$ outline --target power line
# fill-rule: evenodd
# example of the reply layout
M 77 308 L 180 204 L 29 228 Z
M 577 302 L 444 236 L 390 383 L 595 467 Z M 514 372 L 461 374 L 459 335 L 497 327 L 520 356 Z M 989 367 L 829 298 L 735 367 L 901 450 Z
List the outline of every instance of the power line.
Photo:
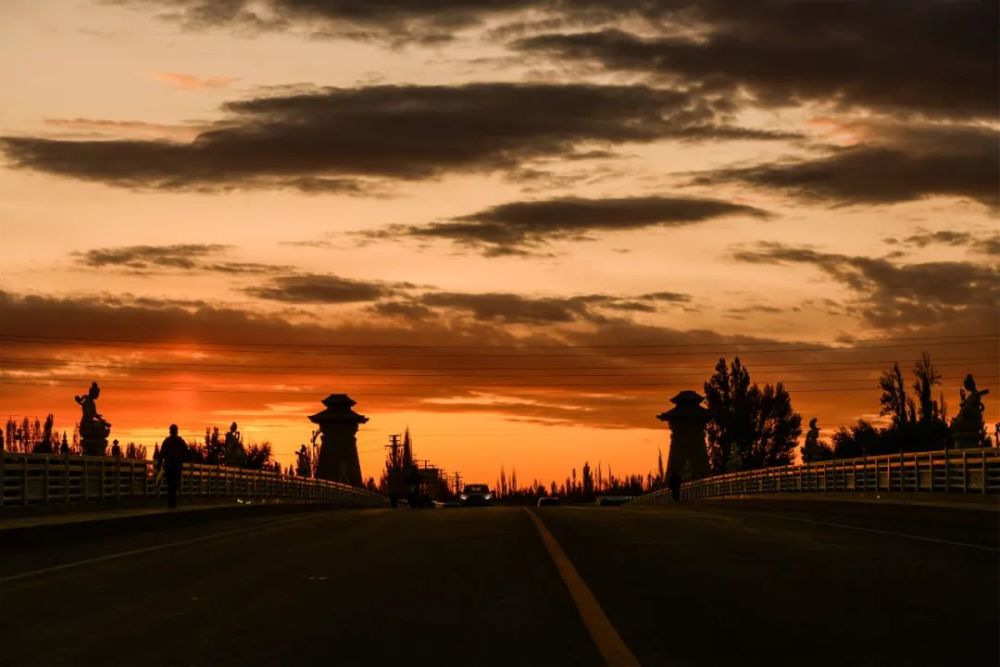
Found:
M 372 357 L 387 356 L 398 357 L 449 356 L 453 358 L 514 358 L 551 357 L 553 352 L 566 351 L 574 354 L 558 355 L 569 358 L 580 357 L 648 357 L 706 355 L 716 353 L 710 350 L 701 350 L 689 352 L 639 352 L 587 353 L 576 350 L 600 349 L 609 350 L 655 347 L 684 348 L 707 347 L 719 348 L 729 352 L 752 352 L 756 354 L 767 354 L 797 352 L 854 352 L 879 349 L 897 349 L 961 344 L 965 345 L 996 342 L 1000 339 L 995 335 L 980 335 L 927 337 L 925 342 L 903 342 L 917 340 L 913 338 L 856 339 L 877 342 L 896 340 L 901 342 L 894 345 L 868 345 L 861 347 L 835 347 L 829 346 L 785 347 L 757 350 L 752 348 L 760 345 L 773 346 L 781 344 L 773 342 L 747 343 L 728 342 L 708 343 L 533 346 L 415 346 L 397 345 L 387 346 L 351 344 L 294 344 L 260 343 L 239 345 L 196 342 L 198 346 L 219 351 L 317 355 L 321 354 L 337 357 Z M 140 346 L 171 349 L 192 343 L 141 340 L 0 335 L 0 339 L 21 344 L 69 344 L 103 346 Z M 474 349 L 479 352 L 473 354 L 437 353 L 453 349 Z M 520 353 L 524 349 L 545 349 L 546 353 Z M 489 354 L 481 350 L 508 350 L 508 354 Z M 349 352 L 335 350 L 362 350 Z M 421 350 L 416 352 L 398 350 Z
M 563 381 L 558 377 L 547 383 L 540 383 L 536 381 L 547 379 L 539 377 L 521 378 L 525 381 L 502 383 L 489 378 L 471 377 L 466 381 L 446 383 L 438 382 L 377 382 L 365 381 L 356 385 L 358 390 L 368 387 L 402 386 L 411 387 L 487 386 L 494 387 L 544 388 L 583 387 L 602 387 L 608 383 L 602 382 L 593 382 Z M 671 382 L 696 382 L 707 378 L 703 375 L 693 379 L 667 375 L 656 381 L 640 382 L 613 383 L 614 387 L 620 388 L 631 387 L 661 387 Z M 856 382 L 874 382 L 879 379 L 875 377 L 858 377 L 854 378 L 834 378 L 795 380 L 784 382 L 784 384 L 832 384 Z M 98 378 L 101 382 L 112 384 L 153 385 L 169 389 L 170 385 L 158 380 L 148 380 L 129 378 Z M 95 379 L 92 375 L 87 377 L 75 377 L 59 376 L 59 380 L 87 383 Z M 212 385 L 216 388 L 225 389 L 225 385 Z M 615 377 L 629 378 L 629 375 L 616 375 Z M 980 377 L 995 377 L 986 375 Z M 518 379 L 505 377 L 504 379 Z
M 424 349 L 428 348 L 443 349 L 483 349 L 483 345 L 374 344 L 338 343 L 281 343 L 275 342 L 257 343 L 194 341 L 207 345 L 247 346 L 252 347 L 291 347 L 374 348 L 385 348 L 392 349 L 409 348 Z M 643 343 L 597 344 L 527 345 L 522 344 L 494 345 L 484 347 L 509 349 L 622 348 L 649 347 L 686 347 L 710 345 L 773 345 L 774 341 L 748 342 L 743 343 L 733 341 L 713 343 Z M 0 338 L 7 338 L 54 341 L 107 342 L 131 344 L 136 343 L 167 344 L 187 344 L 186 341 L 171 342 L 148 339 L 121 339 L 101 337 L 75 337 L 16 334 L 0 334 Z M 998 334 L 982 333 L 980 334 L 950 334 L 919 336 L 895 337 L 890 336 L 866 338 L 840 339 L 840 343 L 958 339 L 994 337 Z
M 112 369 L 151 372 L 180 372 L 203 371 L 208 374 L 259 375 L 327 375 L 357 377 L 448 377 L 463 378 L 472 373 L 490 372 L 495 377 L 523 377 L 526 372 L 558 373 L 560 377 L 637 377 L 662 375 L 662 370 L 691 369 L 708 370 L 707 365 L 679 365 L 663 364 L 652 367 L 646 364 L 637 368 L 599 366 L 595 367 L 562 366 L 508 367 L 465 367 L 445 370 L 462 370 L 466 373 L 449 373 L 427 372 L 415 373 L 387 372 L 395 369 L 373 367 L 360 372 L 355 368 L 343 369 L 334 367 L 324 368 L 306 364 L 298 366 L 195 363 L 163 363 L 92 362 L 94 373 Z M 885 368 L 871 365 L 892 363 L 896 360 L 877 360 L 879 361 L 808 364 L 753 364 L 753 371 L 765 369 L 768 374 L 776 372 L 800 373 L 804 371 L 831 373 L 847 372 L 860 370 L 881 371 Z M 60 359 L 26 358 L 0 358 L 0 364 L 39 366 L 45 369 L 74 367 L 86 364 Z M 938 368 L 954 368 L 998 363 L 999 359 L 973 358 L 949 358 L 933 365 Z M 580 370 L 606 371 L 619 369 L 618 373 L 587 373 L 565 372 Z M 403 367 L 399 370 L 410 370 L 412 367 Z
M 133 391 L 141 391 L 154 392 L 159 391 L 205 393 L 271 395 L 289 396 L 293 395 L 313 397 L 318 390 L 287 390 L 281 391 L 269 390 L 208 389 L 197 387 L 170 387 L 124 386 Z M 391 393 L 367 392 L 362 386 L 352 390 L 352 395 L 368 397 L 401 398 L 421 400 L 428 399 L 460 399 L 466 397 L 441 396 L 422 397 L 413 393 Z M 5 383 L 23 386 L 48 387 L 79 387 L 81 382 L 91 381 L 89 379 L 69 382 L 29 382 L 5 379 Z M 865 387 L 852 388 L 844 387 L 818 388 L 797 390 L 789 387 L 790 392 L 794 394 L 837 391 L 851 392 L 856 391 L 876 391 L 878 387 L 872 384 Z M 557 390 L 561 387 L 544 386 L 528 387 L 520 385 L 511 385 L 510 388 L 519 389 L 534 389 Z M 649 384 L 650 389 L 657 387 L 666 388 L 670 385 L 669 381 Z M 609 391 L 578 391 L 577 394 L 586 394 L 607 395 Z M 134 381 L 124 381 L 104 380 L 104 382 L 122 385 L 128 385 Z M 575 387 L 579 389 L 601 390 L 602 385 Z M 961 385 L 937 385 L 941 389 L 949 389 L 960 388 Z M 990 375 L 979 378 L 990 380 L 1000 379 L 1000 375 Z M 620 386 L 610 389 L 620 389 L 624 387 Z

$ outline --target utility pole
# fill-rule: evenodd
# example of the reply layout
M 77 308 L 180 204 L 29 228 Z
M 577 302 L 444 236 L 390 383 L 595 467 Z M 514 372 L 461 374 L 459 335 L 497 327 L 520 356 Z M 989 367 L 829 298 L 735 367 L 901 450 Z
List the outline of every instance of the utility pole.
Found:
M 389 455 L 386 470 L 387 484 L 390 495 L 398 493 L 400 489 L 402 476 L 400 451 L 401 443 L 401 434 L 389 434 L 389 444 L 385 446 L 389 451 Z
M 400 460 L 401 434 L 389 434 L 389 443 L 386 447 L 386 449 L 390 450 L 389 460 L 391 469 L 396 469 L 400 468 Z
M 457 471 L 454 474 L 455 493 L 460 494 L 462 490 L 461 481 L 461 473 Z
M 310 463 L 311 477 L 316 479 L 316 472 L 318 467 L 319 451 L 319 446 L 317 442 L 321 434 L 321 430 L 317 429 L 311 433 L 311 450 Z

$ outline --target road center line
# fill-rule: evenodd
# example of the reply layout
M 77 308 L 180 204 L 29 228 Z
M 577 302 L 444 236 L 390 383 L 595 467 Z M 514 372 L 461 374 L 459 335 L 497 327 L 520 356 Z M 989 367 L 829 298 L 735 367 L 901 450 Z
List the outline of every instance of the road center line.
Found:
M 977 544 L 930 537 L 863 527 L 853 525 L 809 519 L 769 513 L 746 511 L 739 511 L 739 513 L 776 518 L 792 521 L 796 521 L 834 527 L 847 530 L 858 531 L 928 542 L 974 549 L 996 553 L 1000 552 L 1000 548 Z M 730 517 L 737 516 L 731 513 Z
M 277 527 L 317 518 L 323 515 L 319 514 L 312 514 L 304 517 L 297 517 L 282 521 L 277 521 L 187 539 L 125 551 L 44 568 L 7 576 L 0 578 L 0 586 L 14 582 L 97 563 L 114 560 L 145 553 L 236 535 L 266 528 Z
M 524 508 L 541 536 L 542 541 L 567 587 L 587 630 L 608 667 L 639 667 L 640 663 L 627 646 L 610 621 L 594 596 L 562 548 L 537 514 L 529 509 Z

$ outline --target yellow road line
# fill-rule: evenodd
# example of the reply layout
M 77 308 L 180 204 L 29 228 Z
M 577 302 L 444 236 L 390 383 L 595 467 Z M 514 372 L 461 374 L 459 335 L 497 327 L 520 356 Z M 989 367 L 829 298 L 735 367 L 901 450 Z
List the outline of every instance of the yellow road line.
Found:
M 593 594 L 555 538 L 546 527 L 537 513 L 524 508 L 536 527 L 547 550 L 569 591 L 572 598 L 591 637 L 608 667 L 639 667 L 640 663 L 627 646 L 610 621 Z

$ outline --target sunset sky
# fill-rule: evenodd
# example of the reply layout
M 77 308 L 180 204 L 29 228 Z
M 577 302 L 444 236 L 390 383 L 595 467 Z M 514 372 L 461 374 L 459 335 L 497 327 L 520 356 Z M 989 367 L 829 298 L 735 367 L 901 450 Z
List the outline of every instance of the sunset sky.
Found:
M 615 474 L 650 471 L 668 434 L 656 417 L 680 389 L 700 389 L 718 357 L 739 354 L 758 383 L 784 381 L 805 421 L 817 416 L 825 437 L 861 417 L 878 421 L 878 373 L 897 360 L 907 373 L 923 349 L 938 363 L 950 415 L 958 409 L 958 386 L 969 371 L 987 388 L 987 422 L 998 421 L 998 76 L 996 1 L 637 0 L 607 3 L 581 0 L 4 0 L 0 8 L 0 216 L 0 414 L 17 418 L 55 414 L 58 429 L 71 429 L 80 412 L 72 400 L 95 379 L 103 386 L 98 408 L 113 425 L 112 438 L 154 444 L 174 421 L 187 438 L 235 420 L 250 441 L 270 441 L 285 465 L 310 434 L 309 415 L 328 393 L 348 393 L 371 420 L 358 432 L 363 474 L 378 477 L 388 435 L 412 429 L 418 454 L 472 481 L 493 482 L 502 464 L 522 481 L 562 479 L 586 460 L 611 466 Z

